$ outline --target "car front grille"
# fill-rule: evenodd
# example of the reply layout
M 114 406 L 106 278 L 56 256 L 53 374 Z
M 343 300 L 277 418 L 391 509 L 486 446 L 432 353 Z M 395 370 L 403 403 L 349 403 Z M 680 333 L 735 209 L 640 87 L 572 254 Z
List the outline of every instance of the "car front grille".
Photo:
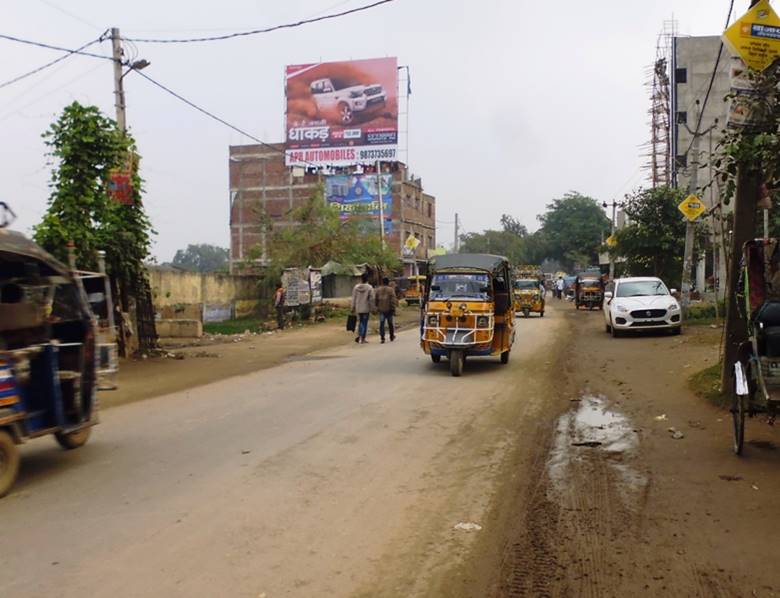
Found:
M 658 318 L 662 317 L 666 315 L 666 309 L 645 309 L 643 310 L 635 310 L 630 312 L 632 318 L 642 319 L 647 318 Z
M 665 321 L 659 321 L 658 320 L 654 321 L 632 322 L 630 326 L 637 327 L 661 326 L 667 325 Z

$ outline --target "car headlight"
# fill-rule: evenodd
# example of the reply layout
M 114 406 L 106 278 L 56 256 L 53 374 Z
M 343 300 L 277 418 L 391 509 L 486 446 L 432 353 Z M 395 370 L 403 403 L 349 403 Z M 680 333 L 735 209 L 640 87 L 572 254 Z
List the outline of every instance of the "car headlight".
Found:
M 628 308 L 623 305 L 617 305 L 616 308 L 617 312 L 622 313 L 626 313 L 629 311 Z
M 427 318 L 427 323 L 428 327 L 438 327 L 439 319 L 438 320 L 438 315 L 429 315 Z
M 671 311 L 678 311 L 680 308 L 679 304 L 675 303 L 668 305 L 668 310 Z
M 489 325 L 489 317 L 487 316 L 479 316 L 478 318 L 477 316 L 476 324 L 477 328 L 487 328 Z

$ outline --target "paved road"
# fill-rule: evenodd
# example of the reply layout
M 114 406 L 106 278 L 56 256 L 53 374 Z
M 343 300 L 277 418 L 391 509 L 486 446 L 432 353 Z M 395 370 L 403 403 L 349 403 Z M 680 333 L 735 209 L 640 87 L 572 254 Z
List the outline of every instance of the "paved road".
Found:
M 194 389 L 106 410 L 87 447 L 63 453 L 47 438 L 24 446 L 22 473 L 16 489 L 0 502 L 3 542 L 0 551 L 0 596 L 248 596 L 433 595 L 451 570 L 467 558 L 481 534 L 452 529 L 458 522 L 484 522 L 504 480 L 510 459 L 531 436 L 536 416 L 545 408 L 549 347 L 563 320 L 554 311 L 543 319 L 520 320 L 520 340 L 507 367 L 496 359 L 467 361 L 464 378 L 450 378 L 445 362 L 435 367 L 417 348 L 415 331 L 403 332 L 394 344 L 343 347 L 322 352 L 270 369 Z M 192 361 L 192 368 L 209 366 L 204 362 Z

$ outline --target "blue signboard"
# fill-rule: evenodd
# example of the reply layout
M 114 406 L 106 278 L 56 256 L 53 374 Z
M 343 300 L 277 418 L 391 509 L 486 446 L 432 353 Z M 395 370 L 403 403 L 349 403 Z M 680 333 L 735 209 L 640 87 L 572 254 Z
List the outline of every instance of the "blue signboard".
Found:
M 326 200 L 328 204 L 338 206 L 340 218 L 378 219 L 380 214 L 379 195 L 377 188 L 377 175 L 331 175 L 326 177 Z M 381 191 L 385 222 L 385 233 L 389 235 L 392 231 L 392 174 L 381 175 Z

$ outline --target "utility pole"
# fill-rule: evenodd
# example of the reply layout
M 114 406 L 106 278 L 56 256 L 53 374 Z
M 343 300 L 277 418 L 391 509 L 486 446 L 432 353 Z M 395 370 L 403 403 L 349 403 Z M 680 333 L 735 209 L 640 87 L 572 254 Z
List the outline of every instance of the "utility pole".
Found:
M 383 200 L 381 182 L 382 184 L 381 163 L 378 159 L 376 163 L 377 191 L 379 206 L 380 232 L 380 240 L 382 249 L 385 249 L 385 234 L 384 227 L 385 229 L 384 215 Z
M 729 392 L 732 387 L 733 375 L 733 365 L 738 359 L 740 346 L 747 338 L 746 324 L 740 313 L 737 295 L 743 244 L 754 237 L 756 222 L 756 204 L 759 197 L 762 176 L 757 165 L 743 162 L 737 165 L 737 186 L 735 194 L 730 262 L 728 266 L 728 286 L 726 294 L 726 316 L 721 377 L 721 392 Z M 750 7 L 754 6 L 759 0 L 751 0 Z
M 117 125 L 122 132 L 126 132 L 126 107 L 123 87 L 122 60 L 122 52 L 119 28 L 112 28 L 111 32 L 113 59 L 114 66 L 113 70 L 114 76 L 114 88 L 116 116 Z
M 454 234 L 453 253 L 459 253 L 459 218 L 458 213 L 455 213 L 454 226 Z
M 611 229 L 610 237 L 614 237 L 616 229 L 616 210 L 617 204 L 613 199 L 612 206 Z M 609 280 L 612 281 L 614 280 L 615 268 L 615 260 L 613 255 L 611 251 L 609 253 L 610 258 L 609 265 Z
M 681 286 L 682 299 L 681 307 L 683 321 L 687 318 L 690 299 L 695 227 L 694 223 L 686 218 L 686 225 Z M 688 195 L 695 194 L 698 187 L 698 175 L 699 167 L 700 147 L 699 143 L 701 135 L 697 126 L 697 130 L 692 131 L 693 137 L 690 154 L 693 158 L 689 163 L 692 170 L 688 184 Z M 697 99 L 695 103 L 696 109 L 695 122 L 699 124 L 700 118 L 700 106 Z

